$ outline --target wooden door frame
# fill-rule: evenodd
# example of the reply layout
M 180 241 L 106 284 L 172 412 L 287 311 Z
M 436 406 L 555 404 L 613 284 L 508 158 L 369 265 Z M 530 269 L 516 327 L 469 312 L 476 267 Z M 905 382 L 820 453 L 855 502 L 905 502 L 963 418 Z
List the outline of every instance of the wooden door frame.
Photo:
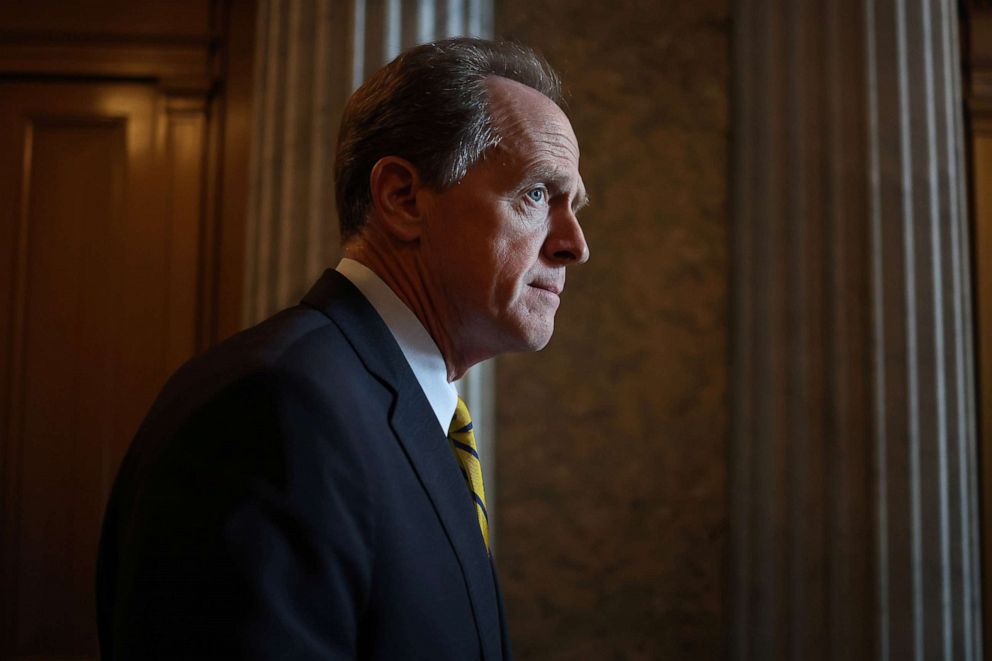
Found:
M 989 161 L 987 172 L 979 172 L 978 149 L 986 149 L 992 152 L 992 0 L 969 0 L 964 3 L 962 38 L 965 91 L 966 158 L 969 174 L 969 202 L 973 241 L 973 298 L 976 366 L 977 424 L 981 498 L 979 509 L 981 518 L 983 627 L 985 634 L 984 658 L 992 661 L 992 647 L 988 643 L 988 633 L 992 631 L 992 518 L 992 205 L 984 201 L 992 198 L 988 183 L 983 187 L 980 180 L 989 181 L 992 177 L 992 157 Z
M 201 350 L 241 329 L 243 324 L 245 268 L 245 237 L 250 169 L 250 156 L 254 87 L 254 65 L 257 4 L 255 0 L 231 0 L 217 4 L 224 37 L 223 60 L 224 80 L 218 124 L 211 134 L 217 136 L 219 161 L 214 183 L 215 199 L 214 213 L 207 216 L 214 218 L 216 233 L 208 243 L 214 247 L 213 262 L 204 269 L 213 279 L 205 288 Z

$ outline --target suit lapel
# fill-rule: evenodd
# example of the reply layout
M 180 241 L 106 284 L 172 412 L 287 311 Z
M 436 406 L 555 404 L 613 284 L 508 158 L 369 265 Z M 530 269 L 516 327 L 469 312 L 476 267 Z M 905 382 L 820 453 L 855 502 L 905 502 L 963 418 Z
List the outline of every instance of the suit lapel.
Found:
M 358 290 L 338 272 L 328 269 L 302 301 L 323 312 L 341 329 L 369 371 L 393 390 L 395 398 L 390 417 L 390 424 L 412 466 L 431 501 L 457 557 L 466 583 L 485 659 L 494 661 L 502 658 L 500 630 L 502 626 L 492 568 L 478 527 L 477 516 L 453 454 L 429 404 L 399 347 L 388 328 Z

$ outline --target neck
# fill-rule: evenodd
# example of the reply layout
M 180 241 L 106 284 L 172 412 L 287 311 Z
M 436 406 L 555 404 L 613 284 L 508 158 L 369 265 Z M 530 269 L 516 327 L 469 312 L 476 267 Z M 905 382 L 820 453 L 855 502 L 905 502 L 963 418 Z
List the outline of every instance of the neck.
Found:
M 449 382 L 461 378 L 472 364 L 466 356 L 455 350 L 454 333 L 443 320 L 449 317 L 443 298 L 434 294 L 438 290 L 429 286 L 430 274 L 420 259 L 415 242 L 400 242 L 367 225 L 359 235 L 348 240 L 343 247 L 345 257 L 355 260 L 374 272 L 416 316 L 438 347 L 445 361 Z

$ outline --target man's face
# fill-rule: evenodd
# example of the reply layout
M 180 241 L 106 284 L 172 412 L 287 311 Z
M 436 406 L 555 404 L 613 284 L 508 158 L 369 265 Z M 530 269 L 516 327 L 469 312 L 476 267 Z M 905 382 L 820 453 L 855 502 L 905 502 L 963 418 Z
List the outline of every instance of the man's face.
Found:
M 424 264 L 443 324 L 452 348 L 471 363 L 503 352 L 542 349 L 550 339 L 565 280 L 565 267 L 588 260 L 588 249 L 575 213 L 586 201 L 585 189 L 578 171 L 579 149 L 570 123 L 559 108 L 539 92 L 506 78 L 489 78 L 491 110 L 502 142 L 469 170 L 461 182 L 441 192 L 425 191 L 428 222 L 420 240 Z

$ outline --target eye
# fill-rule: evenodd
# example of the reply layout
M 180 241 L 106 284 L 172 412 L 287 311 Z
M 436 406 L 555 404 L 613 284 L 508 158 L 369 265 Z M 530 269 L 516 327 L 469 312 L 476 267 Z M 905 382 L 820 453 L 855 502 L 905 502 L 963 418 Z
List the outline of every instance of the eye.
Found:
M 526 192 L 526 196 L 532 201 L 536 203 L 541 203 L 546 201 L 547 197 L 547 191 L 545 187 L 541 186 L 533 188 Z

